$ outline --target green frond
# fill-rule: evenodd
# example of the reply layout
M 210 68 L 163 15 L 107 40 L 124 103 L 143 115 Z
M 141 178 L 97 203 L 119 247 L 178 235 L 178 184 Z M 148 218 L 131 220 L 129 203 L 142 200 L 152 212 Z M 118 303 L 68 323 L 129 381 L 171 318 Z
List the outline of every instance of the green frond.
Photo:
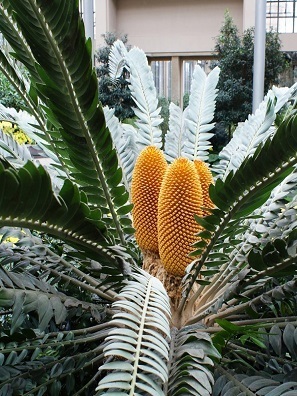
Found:
M 82 22 L 75 2 L 59 1 L 52 3 L 30 0 L 21 3 L 13 0 L 10 3 L 15 12 L 14 16 L 38 64 L 39 81 L 36 81 L 36 89 L 46 106 L 44 110 L 52 123 L 63 128 L 59 131 L 63 138 L 63 150 L 67 148 L 70 160 L 76 170 L 70 169 L 74 178 L 88 197 L 88 201 L 96 206 L 105 208 L 103 220 L 109 223 L 109 233 L 125 245 L 124 234 L 119 220 L 122 207 L 127 203 L 128 195 L 125 191 L 115 196 L 112 190 L 121 183 L 122 174 L 117 164 L 117 158 L 109 132 L 105 124 L 103 111 L 99 103 L 97 81 L 90 55 L 90 43 L 86 45 Z M 59 24 L 56 17 L 57 14 L 64 15 L 63 22 L 58 18 Z M 111 217 L 112 221 L 108 220 L 107 212 Z M 88 183 L 87 187 L 84 182 Z
M 174 330 L 171 344 L 173 349 L 171 352 L 172 357 L 169 369 L 169 374 L 168 395 L 174 396 L 180 394 L 202 396 L 212 395 L 212 388 L 214 383 L 213 372 L 213 358 L 220 359 L 220 355 L 213 345 L 209 335 L 203 332 L 198 331 L 202 328 L 198 326 L 189 326 L 179 330 Z
M 14 139 L 10 135 L 5 133 L 1 130 L 0 131 L 0 155 L 5 158 L 9 159 L 10 161 L 23 164 L 27 161 L 32 159 L 30 152 L 26 146 L 25 145 L 21 145 Z
M 97 388 L 97 395 L 115 395 L 125 391 L 132 395 L 138 394 L 157 395 L 164 395 L 162 387 L 168 380 L 167 364 L 169 356 L 169 347 L 168 343 L 170 336 L 169 322 L 170 310 L 168 298 L 162 284 L 155 278 L 149 276 L 145 273 L 138 273 L 133 281 L 129 281 L 120 294 L 120 300 L 112 305 L 112 308 L 120 312 L 114 314 L 111 324 L 114 328 L 107 337 L 104 352 L 105 356 L 108 360 L 100 369 L 108 374 L 102 378 Z
M 58 196 L 52 190 L 50 178 L 48 174 L 40 164 L 37 168 L 32 162 L 28 162 L 25 166 L 19 169 L 7 168 L 0 164 L 0 179 L 1 187 L 0 208 L 0 226 L 7 226 L 31 228 L 51 234 L 75 244 L 87 247 L 97 252 L 98 256 L 110 260 L 114 265 L 118 266 L 117 261 L 111 252 L 108 251 L 107 244 L 108 240 L 105 225 L 101 220 L 101 214 L 98 209 L 94 210 L 90 209 L 87 205 L 87 200 L 85 194 L 79 191 L 78 187 L 68 180 L 66 180 Z
M 204 161 L 207 161 L 209 154 L 208 152 L 211 147 L 210 138 L 214 135 L 210 132 L 213 128 L 215 124 L 210 122 L 213 120 L 215 108 L 215 99 L 217 95 L 217 91 L 216 87 L 218 83 L 220 71 L 218 67 L 215 68 L 207 75 L 199 65 L 194 70 L 188 107 L 185 109 L 184 122 L 185 128 L 183 140 L 182 155 L 190 159 L 200 159 Z
M 26 41 L 14 17 L 13 13 L 13 9 L 9 0 L 2 0 L 2 6 L 0 10 L 0 26 L 1 32 L 5 38 L 8 43 L 14 51 L 14 57 L 20 61 L 29 71 L 32 76 L 36 79 L 39 80 L 37 69 L 37 65 L 31 50 Z M 11 77 L 15 76 L 14 72 Z
M 202 254 L 199 260 L 200 266 L 194 264 L 188 272 L 186 279 L 189 279 L 186 288 L 186 296 L 188 296 L 193 285 L 197 279 L 201 267 L 207 260 L 209 253 L 216 249 L 216 243 L 221 244 L 226 237 L 234 237 L 244 230 L 239 227 L 242 220 L 265 202 L 267 201 L 273 188 L 279 184 L 285 177 L 293 171 L 293 166 L 297 161 L 296 153 L 297 149 L 297 143 L 295 133 L 297 122 L 296 116 L 294 115 L 284 121 L 278 129 L 272 139 L 266 141 L 264 145 L 259 147 L 253 156 L 246 159 L 239 168 L 236 173 L 230 173 L 224 183 L 219 178 L 215 184 L 210 186 L 210 196 L 217 208 L 212 211 L 212 214 L 202 219 L 196 220 L 206 229 L 197 235 L 203 239 L 195 245 L 198 249 L 195 254 Z
M 228 175 L 231 171 L 235 172 L 240 166 L 245 159 L 253 155 L 259 145 L 264 143 L 269 137 L 273 136 L 275 130 L 274 121 L 278 112 L 284 107 L 284 105 L 294 100 L 296 96 L 296 84 L 289 89 L 279 94 L 275 87 L 269 91 L 260 105 L 255 114 L 249 115 L 248 119 L 237 127 L 230 142 L 225 146 L 219 154 L 219 163 L 214 165 L 212 170 L 218 174 L 217 176 L 225 180 Z
M 236 395 L 283 395 L 290 396 L 297 392 L 296 371 L 296 343 L 294 337 L 296 329 L 293 324 L 286 324 L 282 327 L 273 324 L 273 321 L 267 329 L 259 327 L 258 336 L 255 334 L 254 341 L 259 340 L 260 347 L 252 348 L 252 344 L 246 341 L 248 338 L 244 336 L 236 339 L 229 337 L 229 341 L 225 344 L 224 357 L 228 362 L 228 369 L 216 364 L 215 376 L 216 380 L 213 389 L 213 396 L 225 395 L 228 391 Z M 246 365 L 239 359 L 244 355 L 247 359 Z
M 26 230 L 13 229 L 6 227 L 0 229 L 0 241 L 2 242 L 0 248 L 0 261 L 2 266 L 8 266 L 18 276 L 23 277 L 25 273 L 36 277 L 38 273 L 39 279 L 46 278 L 52 284 L 58 285 L 62 290 L 64 282 L 85 292 L 86 299 L 88 293 L 93 295 L 92 300 L 114 301 L 116 294 L 116 290 L 121 288 L 124 281 L 124 277 L 121 272 L 122 268 L 113 267 L 102 260 L 96 261 L 90 257 L 85 257 L 85 252 L 75 249 L 65 244 L 59 248 L 59 254 L 50 249 L 46 244 L 46 237 L 43 236 L 44 242 L 38 238 L 34 237 Z M 112 285 L 113 291 L 109 290 Z
M 37 331 L 29 329 L 19 330 L 9 337 L 5 329 L 0 330 L 1 342 L 0 366 L 1 392 L 16 393 L 30 393 L 43 394 L 47 392 L 52 395 L 57 395 L 60 391 L 63 383 L 63 391 L 65 395 L 71 395 L 75 391 L 78 395 L 81 390 L 86 390 L 90 385 L 93 389 L 97 374 L 90 378 L 89 372 L 91 367 L 98 367 L 102 362 L 102 348 L 101 341 L 105 337 L 108 327 L 105 323 L 80 330 L 67 330 L 56 332 L 55 331 L 42 335 Z M 13 337 L 14 343 L 10 341 Z M 83 386 L 82 381 L 86 382 Z

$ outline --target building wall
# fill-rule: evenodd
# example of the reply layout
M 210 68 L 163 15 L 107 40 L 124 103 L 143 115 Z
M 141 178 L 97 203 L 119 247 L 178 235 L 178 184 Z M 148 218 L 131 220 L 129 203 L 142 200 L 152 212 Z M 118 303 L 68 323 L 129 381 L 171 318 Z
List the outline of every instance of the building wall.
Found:
M 95 47 L 105 44 L 101 34 L 108 32 L 115 32 L 120 35 L 128 34 L 129 43 L 144 50 L 150 61 L 163 59 L 171 61 L 171 99 L 181 103 L 183 94 L 183 62 L 187 60 L 208 59 L 212 57 L 215 43 L 215 38 L 218 34 L 224 20 L 224 12 L 228 9 L 240 32 L 254 26 L 255 16 L 256 0 L 129 0 L 95 0 L 96 18 Z M 282 51 L 297 51 L 297 34 L 281 34 Z
M 218 35 L 220 27 L 224 19 L 224 10 L 229 9 L 238 25 L 242 27 L 242 2 L 237 0 L 230 0 L 222 2 L 221 0 L 202 0 L 198 1 L 192 0 L 168 0 L 164 1 L 156 0 L 117 0 L 117 30 L 128 33 L 129 41 L 143 49 L 147 54 L 211 54 L 214 46 L 214 37 Z
M 113 11 L 109 13 L 110 22 L 108 27 L 120 34 L 127 33 L 130 43 L 139 47 L 145 51 L 148 55 L 171 55 L 175 54 L 200 55 L 211 54 L 214 46 L 214 39 L 218 34 L 221 26 L 224 20 L 224 13 L 227 8 L 229 10 L 235 22 L 242 31 L 243 23 L 243 0 L 228 0 L 224 1 L 220 0 L 167 0 L 163 1 L 157 0 L 97 0 L 96 7 L 96 14 L 101 13 L 104 8 L 108 8 L 107 3 L 113 3 L 114 7 Z M 96 34 L 97 44 L 101 42 L 100 35 L 105 32 L 106 26 L 102 23 L 98 26 Z M 105 3 L 104 7 L 100 6 Z
M 295 33 L 281 33 L 279 36 L 282 44 L 282 48 L 280 48 L 284 51 L 297 51 L 297 34 Z

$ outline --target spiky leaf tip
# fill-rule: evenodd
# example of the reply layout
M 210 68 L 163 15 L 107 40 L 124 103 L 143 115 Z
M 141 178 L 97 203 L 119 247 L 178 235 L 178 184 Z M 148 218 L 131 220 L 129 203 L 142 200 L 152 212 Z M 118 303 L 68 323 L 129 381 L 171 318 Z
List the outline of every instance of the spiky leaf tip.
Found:
M 192 259 L 189 255 L 193 249 L 192 244 L 198 240 L 196 235 L 201 229 L 194 218 L 194 214 L 202 216 L 203 197 L 202 190 L 198 175 L 194 163 L 188 159 L 179 157 L 172 164 L 168 166 L 161 187 L 158 206 L 158 229 L 159 251 L 161 260 L 167 272 L 175 276 L 184 276 L 185 269 Z
M 203 198 L 203 216 L 205 216 L 209 214 L 208 210 L 204 208 L 214 209 L 214 205 L 215 206 L 210 198 L 209 193 L 209 188 L 210 184 L 214 184 L 214 180 L 211 172 L 208 166 L 204 161 L 198 159 L 194 159 L 194 164 L 199 176 L 202 190 Z
M 135 238 L 140 248 L 152 251 L 158 253 L 158 244 L 157 223 L 158 199 L 162 180 L 164 176 L 167 165 L 163 152 L 155 146 L 148 146 L 142 151 L 137 159 L 132 177 L 131 192 L 131 198 L 133 205 L 132 216 L 133 214 L 133 225 L 135 229 Z

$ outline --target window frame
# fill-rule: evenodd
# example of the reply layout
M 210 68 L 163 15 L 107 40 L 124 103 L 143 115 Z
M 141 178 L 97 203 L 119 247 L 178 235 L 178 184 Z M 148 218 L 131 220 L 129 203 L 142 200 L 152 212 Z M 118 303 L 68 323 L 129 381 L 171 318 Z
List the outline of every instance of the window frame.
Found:
M 271 26 L 275 30 L 280 33 L 297 33 L 297 0 L 267 0 L 266 7 L 266 27 L 271 29 Z M 287 20 L 292 22 L 292 28 L 287 31 L 287 29 L 280 29 L 280 21 L 285 21 Z M 292 13 L 288 12 L 287 17 L 285 11 L 284 13 L 280 7 L 282 5 L 286 6 L 290 4 L 292 4 Z M 271 10 L 271 6 L 275 5 L 275 10 Z M 271 22 L 275 20 L 276 24 Z

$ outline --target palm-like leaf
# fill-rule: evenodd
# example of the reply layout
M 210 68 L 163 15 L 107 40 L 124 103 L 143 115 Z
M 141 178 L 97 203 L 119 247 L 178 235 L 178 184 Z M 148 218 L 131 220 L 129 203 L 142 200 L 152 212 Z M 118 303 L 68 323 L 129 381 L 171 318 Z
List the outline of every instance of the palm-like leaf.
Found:
M 131 94 L 137 106 L 134 110 L 135 113 L 138 118 L 136 124 L 138 128 L 137 140 L 140 146 L 154 145 L 158 147 L 162 146 L 161 131 L 159 127 L 163 120 L 159 115 L 161 108 L 158 108 L 158 101 L 156 91 L 154 84 L 152 72 L 148 65 L 146 56 L 143 51 L 137 48 L 132 48 L 127 55 L 127 64 L 129 68 L 130 77 L 129 81 Z
M 231 172 L 224 185 L 219 178 L 215 185 L 210 187 L 210 192 L 213 202 L 218 206 L 211 215 L 203 219 L 196 219 L 206 230 L 199 234 L 204 239 L 196 244 L 197 250 L 196 254 L 202 254 L 198 265 L 194 263 L 185 279 L 186 285 L 186 295 L 188 296 L 203 264 L 207 264 L 208 255 L 212 248 L 216 250 L 215 245 L 218 241 L 218 248 L 224 237 L 233 233 L 234 236 L 242 231 L 238 227 L 238 221 L 249 214 L 267 200 L 272 189 L 293 170 L 292 165 L 296 164 L 296 139 L 294 139 L 294 132 L 296 120 L 295 115 L 286 120 L 279 128 L 272 139 L 267 141 L 261 150 L 261 156 L 259 157 L 258 153 L 260 149 L 251 157 L 246 160 L 234 175 Z M 290 136 L 291 145 L 291 151 L 281 150 L 281 141 Z M 271 159 L 276 157 L 276 152 L 278 161 L 279 167 L 275 170 L 275 164 Z M 211 239 L 209 243 L 207 245 L 207 239 Z M 182 307 L 185 301 L 183 298 Z
M 79 184 L 84 180 L 88 180 L 91 187 L 85 185 L 81 187 L 87 194 L 89 202 L 97 206 L 106 207 L 105 211 L 111 214 L 115 231 L 115 237 L 124 243 L 124 236 L 120 222 L 120 215 L 114 207 L 120 208 L 127 202 L 128 194 L 124 192 L 114 200 L 112 189 L 118 186 L 121 179 L 121 172 L 117 165 L 117 158 L 115 152 L 111 150 L 112 144 L 111 137 L 105 125 L 103 112 L 98 102 L 97 82 L 92 66 L 89 49 L 85 44 L 83 35 L 79 33 L 83 23 L 78 23 L 78 11 L 74 3 L 65 2 L 53 4 L 31 1 L 21 3 L 12 1 L 12 5 L 17 12 L 16 16 L 17 22 L 21 28 L 24 36 L 32 49 L 33 54 L 43 69 L 39 69 L 40 78 L 48 84 L 46 85 L 37 84 L 37 88 L 49 108 L 47 112 L 50 117 L 54 117 L 62 127 L 63 140 L 68 149 L 69 157 L 76 170 L 71 169 L 72 175 Z M 57 25 L 56 15 L 57 11 L 65 14 L 65 26 Z M 27 19 L 31 21 L 30 25 L 26 23 Z M 72 49 L 74 44 L 76 57 Z M 61 36 L 61 31 L 68 33 Z M 82 85 L 80 81 L 85 81 Z
M 119 165 L 123 171 L 123 181 L 126 187 L 127 191 L 130 191 L 130 187 L 135 163 L 137 157 L 139 153 L 139 148 L 136 142 L 137 136 L 137 131 L 132 125 L 120 123 L 120 121 L 114 115 L 114 111 L 106 107 L 105 106 L 104 111 L 106 122 L 111 134 L 114 141 L 118 156 Z
M 287 102 L 293 99 L 296 94 L 296 84 L 290 88 L 290 89 L 280 93 L 276 90 L 269 91 L 264 100 L 254 114 L 249 116 L 245 123 L 238 126 L 233 135 L 233 139 L 229 142 L 219 154 L 220 162 L 212 168 L 213 170 L 218 173 L 220 178 L 225 179 L 230 171 L 236 171 L 244 160 L 246 158 L 254 153 L 259 144 L 265 142 L 265 140 L 275 132 L 275 128 L 273 125 L 276 115 Z
M 57 197 L 52 190 L 50 178 L 48 174 L 40 164 L 37 168 L 32 162 L 28 162 L 25 166 L 17 170 L 0 164 L 1 196 L 0 212 L 1 210 L 0 223 L 1 226 L 21 226 L 36 229 L 42 231 L 49 231 L 58 237 L 63 237 L 74 243 L 81 244 L 87 246 L 93 245 L 100 257 L 106 257 L 109 261 L 113 256 L 102 246 L 106 246 L 108 240 L 105 226 L 101 219 L 101 214 L 97 209 L 91 210 L 86 205 L 86 197 L 84 193 L 79 191 L 78 187 L 67 180 Z M 114 257 L 114 263 L 117 267 L 117 261 Z M 27 206 L 22 206 L 25 201 Z
M 172 353 L 171 368 L 169 375 L 169 387 L 168 394 L 173 395 L 178 395 L 182 389 L 184 394 L 199 395 L 211 395 L 214 382 L 212 371 L 213 361 L 211 358 L 220 358 L 220 355 L 212 344 L 209 335 L 198 331 L 202 328 L 198 326 L 194 327 L 184 327 L 181 331 L 174 330 L 174 336 L 172 343 L 174 346 Z
M 130 77 L 129 79 L 131 95 L 136 105 L 134 112 L 138 119 L 136 122 L 138 129 L 136 139 L 139 145 L 139 151 L 143 146 L 154 145 L 161 148 L 162 142 L 161 131 L 159 127 L 163 120 L 159 115 L 161 108 L 158 108 L 158 101 L 156 89 L 154 84 L 152 71 L 148 65 L 147 59 L 144 52 L 138 48 L 134 47 L 128 52 L 121 40 L 116 40 L 110 51 L 109 62 L 110 76 L 112 80 L 116 80 L 122 72 L 124 65 L 129 71 Z
M 98 395 L 115 395 L 122 392 L 130 392 L 127 394 L 146 394 L 163 395 L 162 386 L 168 379 L 167 364 L 169 356 L 169 347 L 168 343 L 170 335 L 169 320 L 170 310 L 169 301 L 164 288 L 158 280 L 152 277 L 148 277 L 145 273 L 139 273 L 135 281 L 131 281 L 123 289 L 120 295 L 125 300 L 114 303 L 113 307 L 121 311 L 115 314 L 111 322 L 115 328 L 109 334 L 106 340 L 107 344 L 104 349 L 106 359 L 112 357 L 112 361 L 102 365 L 101 370 L 111 371 L 100 382 L 97 388 Z
M 237 370 L 232 369 L 226 370 L 221 367 L 217 366 L 216 375 L 216 381 L 213 390 L 213 395 L 217 396 L 226 394 L 228 390 L 233 394 L 238 395 L 242 394 L 249 395 L 272 395 L 276 394 L 290 396 L 296 394 L 297 384 L 295 375 L 296 371 L 296 343 L 294 339 L 295 327 L 293 324 L 282 323 L 281 326 L 271 323 L 267 323 L 265 328 L 260 328 L 257 335 L 257 331 L 254 332 L 254 341 L 258 340 L 261 347 L 253 348 L 253 344 L 249 343 L 248 347 L 243 348 L 244 342 L 244 337 L 236 336 L 227 344 L 224 351 L 225 357 L 236 358 Z M 242 353 L 249 353 L 249 364 L 242 366 L 238 371 L 239 360 Z M 231 324 L 226 324 L 232 327 L 237 328 Z M 262 351 L 266 348 L 265 353 Z
M 0 130 L 0 155 L 5 158 L 6 157 L 10 158 L 10 159 L 13 163 L 14 159 L 18 163 L 24 164 L 27 160 L 32 160 L 32 158 L 30 152 L 26 146 L 18 144 L 16 140 L 14 139 L 9 135 Z
M 218 82 L 219 74 L 219 69 L 215 68 L 208 76 L 198 64 L 195 69 L 193 76 L 191 88 L 189 104 L 187 108 L 183 111 L 179 107 L 172 103 L 170 105 L 169 131 L 167 133 L 165 139 L 165 153 L 169 160 L 182 156 L 192 159 L 198 158 L 205 161 L 208 159 L 208 152 L 211 146 L 210 140 L 213 134 L 209 132 L 213 129 L 214 125 L 211 121 L 213 120 L 215 108 L 215 100 L 217 93 L 216 87 Z
M 116 40 L 113 44 L 110 51 L 109 58 L 109 73 L 111 80 L 115 82 L 116 84 L 116 80 L 122 75 L 126 62 L 126 56 L 128 51 L 127 50 L 124 44 L 121 40 Z
M 213 134 L 209 132 L 215 125 L 210 123 L 213 120 L 215 108 L 215 100 L 217 93 L 216 87 L 219 79 L 219 68 L 215 68 L 207 75 L 199 65 L 195 69 L 192 82 L 189 102 L 189 106 L 185 111 L 185 131 L 182 151 L 182 155 L 191 159 L 195 159 L 198 158 L 204 161 L 208 159 L 208 152 L 211 145 L 209 141 Z
M 181 156 L 182 154 L 182 150 L 184 142 L 185 118 L 185 114 L 180 107 L 171 102 L 169 108 L 169 130 L 165 136 L 165 150 L 164 150 L 169 161 L 171 161 Z

